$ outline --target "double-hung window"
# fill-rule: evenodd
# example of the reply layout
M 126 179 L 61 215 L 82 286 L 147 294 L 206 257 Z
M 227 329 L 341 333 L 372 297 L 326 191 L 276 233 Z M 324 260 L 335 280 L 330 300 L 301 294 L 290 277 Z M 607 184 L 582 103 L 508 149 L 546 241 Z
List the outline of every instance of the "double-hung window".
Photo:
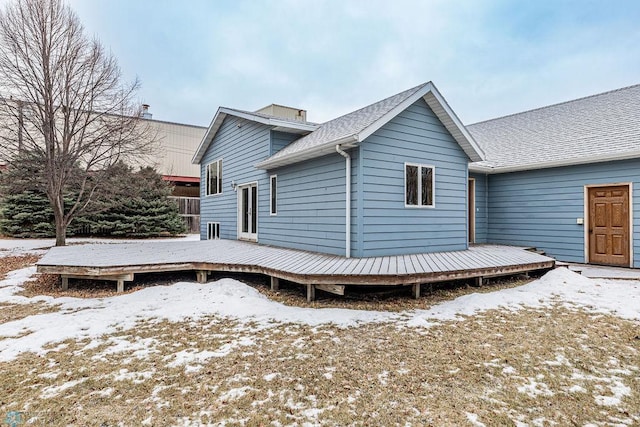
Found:
M 435 207 L 435 201 L 434 190 L 435 188 L 435 167 L 430 165 L 423 165 L 419 164 L 405 163 L 405 206 L 410 207 Z
M 206 165 L 206 195 L 214 195 L 222 193 L 222 159 L 220 159 Z

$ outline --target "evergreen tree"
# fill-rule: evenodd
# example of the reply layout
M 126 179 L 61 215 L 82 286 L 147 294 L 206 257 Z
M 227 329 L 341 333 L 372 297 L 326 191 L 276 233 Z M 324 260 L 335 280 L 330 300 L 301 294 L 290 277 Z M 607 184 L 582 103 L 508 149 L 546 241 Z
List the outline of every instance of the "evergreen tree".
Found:
M 124 165 L 120 165 L 121 170 L 113 176 L 113 182 L 109 185 L 118 189 L 120 196 L 118 203 L 107 206 L 103 203 L 97 203 L 89 210 L 94 212 L 84 216 L 77 221 L 76 227 L 80 226 L 90 228 L 92 234 L 119 237 L 152 237 L 181 234 L 186 231 L 184 220 L 180 217 L 176 202 L 168 198 L 171 193 L 171 188 L 154 169 L 148 167 L 134 173 Z
M 152 237 L 181 234 L 187 230 L 179 214 L 176 202 L 168 198 L 171 193 L 171 186 L 152 168 L 144 168 L 137 172 L 122 163 L 118 163 L 110 168 L 107 181 L 102 184 L 100 192 L 96 194 L 92 201 L 69 227 L 68 234 L 122 237 Z M 25 190 L 23 178 L 28 170 L 11 169 L 0 174 L 0 233 L 11 237 L 55 237 L 55 225 L 53 212 L 43 191 L 36 188 Z M 66 194 L 64 200 L 65 205 L 73 205 L 76 199 L 75 194 Z

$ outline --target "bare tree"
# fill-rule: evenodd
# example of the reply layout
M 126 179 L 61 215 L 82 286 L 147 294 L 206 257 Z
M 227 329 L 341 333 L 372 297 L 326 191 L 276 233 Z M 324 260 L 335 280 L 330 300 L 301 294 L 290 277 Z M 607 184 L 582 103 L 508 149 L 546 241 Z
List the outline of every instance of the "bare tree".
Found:
M 140 118 L 139 104 L 134 102 L 134 95 L 140 84 L 137 80 L 129 84 L 121 83 L 121 71 L 114 56 L 104 48 L 98 40 L 87 37 L 75 12 L 61 0 L 16 0 L 0 12 L 0 159 L 4 159 L 10 168 L 23 168 L 37 171 L 31 177 L 31 185 L 46 193 L 54 213 L 56 232 L 56 245 L 65 245 L 67 228 L 74 218 L 91 204 L 102 183 L 106 181 L 113 165 L 120 161 L 140 163 L 140 157 L 149 154 L 155 137 Z M 70 203 L 68 196 L 71 192 L 74 196 Z

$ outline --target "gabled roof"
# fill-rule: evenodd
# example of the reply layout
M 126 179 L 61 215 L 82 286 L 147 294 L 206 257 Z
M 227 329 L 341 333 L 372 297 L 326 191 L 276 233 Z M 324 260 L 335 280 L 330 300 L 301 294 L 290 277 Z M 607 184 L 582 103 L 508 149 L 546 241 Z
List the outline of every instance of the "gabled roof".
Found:
M 486 121 L 466 126 L 486 154 L 486 161 L 470 164 L 470 170 L 488 173 L 496 173 L 571 165 L 634 158 L 640 158 L 640 84 L 616 90 Z
M 474 161 L 481 161 L 484 157 L 483 152 L 448 105 L 433 83 L 427 82 L 355 111 L 324 123 L 311 133 L 295 141 L 264 161 L 259 163 L 255 166 L 262 169 L 270 169 L 302 161 L 335 152 L 335 146 L 339 144 L 347 148 L 355 146 L 380 128 L 419 99 L 422 97 L 469 157 Z
M 313 131 L 318 128 L 317 124 L 309 122 L 303 122 L 291 119 L 273 116 L 261 113 L 240 110 L 224 107 L 220 107 L 214 116 L 205 134 L 192 159 L 192 163 L 199 164 L 206 150 L 222 124 L 225 118 L 229 115 L 260 123 L 274 127 L 274 130 L 279 130 L 294 133 L 304 134 Z

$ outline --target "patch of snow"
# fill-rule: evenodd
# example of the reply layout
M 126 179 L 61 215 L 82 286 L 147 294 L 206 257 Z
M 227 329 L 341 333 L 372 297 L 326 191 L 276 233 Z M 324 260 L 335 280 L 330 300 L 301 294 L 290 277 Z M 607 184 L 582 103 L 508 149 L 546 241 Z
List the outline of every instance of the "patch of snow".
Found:
M 277 373 L 271 373 L 263 376 L 263 379 L 268 382 L 272 381 L 274 379 L 281 374 Z
M 43 388 L 40 397 L 43 399 L 48 399 L 56 397 L 62 392 L 86 381 L 89 378 L 83 378 L 81 379 L 69 381 L 57 386 L 50 386 Z
M 547 307 L 558 301 L 564 301 L 572 305 L 587 308 L 593 311 L 614 314 L 625 319 L 640 320 L 640 281 L 626 281 L 602 279 L 590 279 L 564 268 L 558 268 L 549 272 L 539 279 L 522 286 L 488 293 L 473 293 L 434 306 L 427 310 L 416 310 L 407 322 L 409 326 L 420 327 L 429 327 L 436 320 L 458 320 L 465 316 L 470 316 L 482 311 L 501 308 L 514 311 L 524 307 L 537 308 Z
M 247 337 L 243 337 L 225 344 L 215 351 L 204 350 L 199 352 L 191 350 L 183 350 L 178 352 L 173 355 L 165 357 L 165 361 L 173 357 L 173 360 L 166 366 L 175 367 L 183 365 L 187 365 L 186 370 L 189 372 L 194 372 L 199 371 L 201 367 L 190 365 L 191 363 L 201 364 L 212 358 L 217 358 L 226 356 L 232 352 L 236 348 L 242 346 L 249 346 L 255 343 L 253 339 Z
M 618 406 L 621 402 L 622 398 L 631 394 L 631 388 L 625 385 L 620 379 L 616 378 L 612 378 L 609 387 L 610 391 L 612 392 L 612 396 L 596 396 L 595 400 L 598 405 L 607 406 Z
M 129 340 L 130 337 L 110 337 L 109 339 L 103 342 L 96 340 L 92 340 L 88 345 L 84 347 L 82 351 L 92 349 L 104 344 L 109 344 L 107 348 L 93 356 L 92 357 L 93 360 L 108 360 L 109 356 L 126 352 L 132 352 L 132 357 L 139 359 L 146 359 L 150 353 L 158 351 L 154 348 L 157 344 L 157 340 L 152 338 L 146 338 L 134 337 L 135 339 Z
M 573 385 L 567 390 L 571 393 L 587 393 L 587 390 L 583 387 L 579 385 Z
M 94 395 L 102 397 L 108 397 L 112 395 L 114 391 L 115 390 L 111 387 L 109 387 L 102 390 L 96 391 L 91 393 L 91 395 Z
M 384 370 L 377 376 L 379 381 L 381 385 L 385 386 L 388 384 L 388 380 L 389 372 L 385 370 Z
M 551 366 L 571 366 L 571 364 L 567 358 L 563 355 L 562 354 L 558 354 L 557 356 L 556 354 L 555 360 L 549 361 L 544 361 L 543 363 L 548 365 Z
M 334 324 L 340 327 L 349 327 L 365 322 L 385 321 L 399 316 L 391 313 L 342 309 L 319 309 L 290 307 L 270 300 L 252 287 L 232 279 L 223 279 L 216 282 L 201 284 L 181 282 L 170 286 L 156 286 L 143 289 L 138 292 L 106 298 L 84 299 L 66 297 L 53 299 L 49 298 L 50 302 L 60 306 L 60 311 L 32 316 L 0 325 L 0 336 L 10 337 L 0 341 L 0 361 L 11 360 L 21 353 L 31 351 L 41 354 L 46 353 L 42 348 L 47 344 L 72 339 L 92 339 L 121 330 L 133 329 L 138 321 L 155 319 L 177 322 L 187 319 L 196 320 L 212 315 L 237 318 L 241 321 L 256 322 L 264 329 L 278 323 L 298 323 L 314 326 L 326 324 Z M 0 283 L 0 302 L 11 302 L 13 293 L 21 291 L 20 285 L 36 270 L 29 268 L 18 272 Z M 252 345 L 245 341 L 223 346 L 212 357 L 224 356 L 238 345 Z M 27 329 L 32 333 L 23 335 Z M 39 299 L 25 299 L 25 302 Z
M 222 402 L 227 402 L 237 400 L 246 395 L 248 391 L 252 390 L 252 387 L 248 386 L 243 386 L 243 387 L 231 389 L 225 392 L 220 395 L 218 400 Z
M 124 368 L 119 370 L 118 374 L 113 375 L 115 381 L 124 381 L 128 380 L 133 382 L 134 384 L 138 384 L 142 383 L 148 379 L 152 378 L 154 374 L 154 371 L 130 372 L 128 369 Z
M 516 373 L 516 369 L 513 367 L 509 365 L 507 365 L 502 369 L 502 373 L 506 375 L 511 375 Z
M 133 329 L 139 321 L 151 320 L 179 322 L 188 319 L 194 321 L 210 316 L 235 319 L 241 323 L 250 323 L 259 330 L 284 323 L 313 326 L 332 324 L 343 328 L 370 322 L 396 322 L 414 327 L 427 327 L 440 321 L 461 319 L 463 315 L 472 315 L 482 311 L 501 308 L 516 310 L 526 307 L 545 307 L 562 300 L 574 306 L 586 307 L 592 311 L 611 313 L 624 318 L 640 320 L 640 281 L 592 280 L 563 268 L 555 269 L 539 279 L 524 286 L 480 294 L 470 294 L 434 306 L 429 309 L 397 313 L 342 309 L 323 309 L 290 307 L 271 300 L 253 288 L 233 279 L 225 279 L 204 284 L 182 282 L 169 286 L 153 286 L 133 293 L 106 298 L 85 299 L 40 297 L 30 298 L 16 296 L 25 280 L 35 273 L 32 267 L 10 273 L 0 284 L 0 301 L 5 303 L 42 301 L 59 306 L 59 311 L 35 315 L 0 325 L 0 336 L 8 337 L 0 341 L 0 361 L 10 360 L 24 352 L 46 353 L 44 346 L 69 339 L 96 339 L 117 331 Z M 189 364 L 189 356 L 199 360 L 226 355 L 238 346 L 251 344 L 236 343 L 223 346 L 216 351 L 198 354 L 185 352 L 183 364 Z M 145 342 L 115 343 L 114 352 L 118 349 L 140 351 L 139 356 L 144 358 Z M 94 348 L 100 341 L 93 341 L 84 348 Z M 304 342 L 300 341 L 297 345 L 303 348 Z
M 38 375 L 38 377 L 46 379 L 56 379 L 60 374 L 60 372 L 48 372 Z
M 486 425 L 478 420 L 478 415 L 473 413 L 465 412 L 466 416 L 469 422 L 475 427 L 486 427 Z
M 533 378 L 528 378 L 529 383 L 521 386 L 517 387 L 518 392 L 526 394 L 530 397 L 535 398 L 539 396 L 545 396 L 549 397 L 555 394 L 551 391 L 546 383 L 538 381 Z

